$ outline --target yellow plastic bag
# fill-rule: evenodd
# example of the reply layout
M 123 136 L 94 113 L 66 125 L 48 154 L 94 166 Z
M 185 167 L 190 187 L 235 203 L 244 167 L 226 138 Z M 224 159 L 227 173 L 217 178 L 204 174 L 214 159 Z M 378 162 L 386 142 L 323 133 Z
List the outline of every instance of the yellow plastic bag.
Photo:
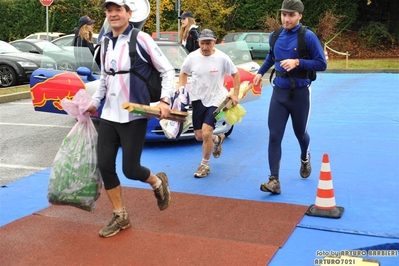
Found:
M 246 110 L 239 104 L 236 105 L 227 110 L 224 116 L 225 119 L 228 124 L 233 125 L 237 123 L 242 121 L 242 117 L 246 114 Z

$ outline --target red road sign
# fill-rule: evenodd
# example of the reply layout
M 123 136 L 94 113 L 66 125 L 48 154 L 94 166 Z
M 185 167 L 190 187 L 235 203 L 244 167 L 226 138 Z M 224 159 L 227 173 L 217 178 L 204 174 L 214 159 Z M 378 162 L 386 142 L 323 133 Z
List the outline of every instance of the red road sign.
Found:
M 41 2 L 43 6 L 50 6 L 53 2 L 53 0 L 40 0 L 40 2 Z

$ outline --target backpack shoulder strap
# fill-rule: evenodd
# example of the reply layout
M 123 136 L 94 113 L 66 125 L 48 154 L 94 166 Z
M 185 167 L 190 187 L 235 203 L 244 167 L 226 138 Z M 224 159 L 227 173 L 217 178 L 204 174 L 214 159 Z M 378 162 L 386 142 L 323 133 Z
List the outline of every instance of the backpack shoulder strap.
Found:
M 306 29 L 307 31 L 307 26 L 305 26 L 301 25 L 300 29 L 298 31 L 298 42 L 299 58 L 306 58 L 308 57 L 306 49 L 305 37 Z
M 109 40 L 106 36 L 105 38 L 104 36 L 102 44 L 100 44 L 104 46 L 103 61 L 104 64 L 105 62 L 105 55 L 106 55 L 109 42 Z
M 112 75 L 119 74 L 132 73 L 135 75 L 148 85 L 149 80 L 147 79 L 134 69 L 134 66 L 136 61 L 137 51 L 136 49 L 137 37 L 139 30 L 135 28 L 132 31 L 130 38 L 129 47 L 129 57 L 130 55 L 131 65 L 130 70 L 126 71 L 124 70 L 116 72 L 112 70 L 111 72 L 105 72 L 108 74 Z M 104 46 L 105 44 L 104 51 L 104 56 L 103 60 L 105 60 L 105 56 L 107 49 L 109 41 L 109 39 L 108 38 L 104 38 Z
M 283 27 L 281 26 L 275 30 L 272 35 L 269 43 L 270 51 L 270 53 L 274 62 L 275 62 L 274 50 L 274 46 L 277 39 L 283 30 Z M 272 80 L 273 76 L 275 73 L 275 68 L 273 68 L 269 77 L 270 84 L 272 84 Z
M 131 62 L 131 65 L 130 72 L 137 76 L 139 78 L 148 85 L 149 80 L 147 79 L 142 75 L 134 69 L 135 64 L 136 60 L 137 53 L 136 46 L 137 40 L 137 36 L 140 30 L 136 29 L 138 28 L 133 28 L 130 38 L 129 49 L 129 54 Z
M 270 50 L 273 61 L 275 61 L 274 50 L 274 46 L 277 39 L 283 30 L 283 27 L 282 26 L 278 28 L 274 31 L 270 40 L 269 47 L 270 45 Z
M 129 49 L 129 54 L 131 61 L 131 68 L 132 70 L 135 64 L 137 53 L 136 46 L 137 40 L 137 36 L 139 32 L 139 30 L 135 28 L 133 28 L 130 38 Z

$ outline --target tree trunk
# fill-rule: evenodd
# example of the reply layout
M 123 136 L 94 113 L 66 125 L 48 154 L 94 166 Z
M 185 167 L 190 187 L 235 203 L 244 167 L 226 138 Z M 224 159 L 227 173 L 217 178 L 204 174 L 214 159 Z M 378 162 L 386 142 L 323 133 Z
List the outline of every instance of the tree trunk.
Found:
M 395 1 L 391 0 L 390 2 L 389 0 L 390 19 L 389 32 L 395 36 L 399 36 L 399 15 L 398 17 L 399 9 L 399 1 Z

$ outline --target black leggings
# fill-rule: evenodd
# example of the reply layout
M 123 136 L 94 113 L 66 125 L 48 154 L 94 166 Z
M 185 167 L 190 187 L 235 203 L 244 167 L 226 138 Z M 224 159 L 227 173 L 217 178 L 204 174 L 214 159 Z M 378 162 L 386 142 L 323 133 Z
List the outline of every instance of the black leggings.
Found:
M 108 190 L 116 187 L 120 185 L 120 181 L 116 173 L 116 157 L 120 146 L 122 149 L 122 165 L 123 173 L 127 178 L 144 182 L 148 179 L 150 172 L 148 168 L 141 166 L 141 156 L 144 145 L 148 119 L 139 119 L 126 123 L 117 123 L 105 120 L 101 120 L 98 132 L 98 142 L 97 146 L 98 158 L 98 163 L 104 184 L 105 189 Z
M 289 99 L 289 89 L 282 89 L 274 86 L 269 109 L 268 125 L 269 129 L 269 145 L 268 150 L 269 164 L 271 175 L 278 177 L 279 174 L 280 162 L 282 154 L 281 145 L 289 115 L 291 117 L 293 129 L 301 150 L 301 158 L 306 160 L 309 149 L 310 138 L 307 132 L 307 126 L 310 113 L 311 103 L 310 99 L 311 95 L 310 87 L 300 88 L 295 89 L 294 97 L 293 101 Z

